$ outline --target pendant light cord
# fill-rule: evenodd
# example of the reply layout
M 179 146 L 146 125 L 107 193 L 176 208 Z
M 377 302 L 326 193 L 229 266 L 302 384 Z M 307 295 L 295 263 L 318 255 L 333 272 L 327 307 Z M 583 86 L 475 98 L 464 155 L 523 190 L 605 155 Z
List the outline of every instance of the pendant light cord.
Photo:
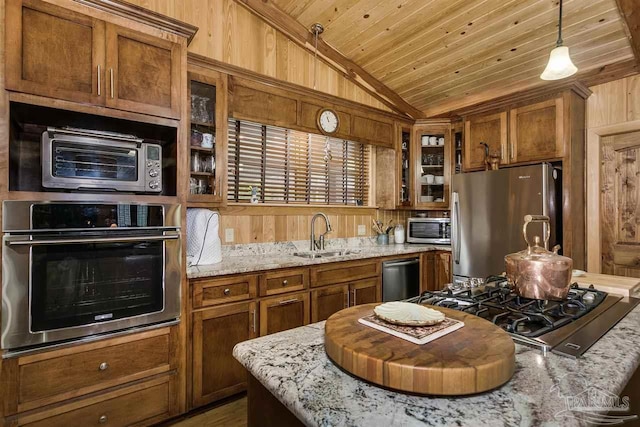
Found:
M 559 0 L 559 11 L 558 38 L 557 40 L 556 47 L 562 46 L 563 45 L 562 34 L 562 15 L 563 1 Z
M 324 32 L 324 27 L 320 23 L 316 23 L 311 26 L 311 31 L 314 35 L 314 60 L 313 83 L 313 89 L 316 90 L 317 78 L 317 64 L 318 42 L 319 33 L 320 34 Z
M 313 87 L 314 91 L 316 89 L 317 73 L 317 51 L 318 37 L 318 33 L 319 32 L 315 31 L 315 39 L 314 58 L 314 78 Z

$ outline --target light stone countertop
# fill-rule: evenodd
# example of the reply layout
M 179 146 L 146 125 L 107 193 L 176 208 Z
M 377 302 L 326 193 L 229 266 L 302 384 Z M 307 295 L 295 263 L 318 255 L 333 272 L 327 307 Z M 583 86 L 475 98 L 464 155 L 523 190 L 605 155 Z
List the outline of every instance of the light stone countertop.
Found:
M 326 251 L 341 249 L 347 249 L 354 252 L 344 255 L 311 259 L 294 256 L 293 252 L 305 252 L 309 250 L 309 242 L 305 241 L 223 246 L 222 262 L 210 265 L 190 266 L 186 269 L 188 279 L 228 275 L 275 269 L 307 266 L 326 263 L 356 260 L 370 258 L 409 254 L 437 250 L 451 251 L 450 246 L 443 245 L 401 244 L 377 245 L 372 238 L 354 238 L 352 239 L 332 239 L 327 241 Z
M 370 427 L 421 426 L 587 426 L 584 420 L 569 417 L 565 415 L 580 416 L 577 412 L 567 411 L 567 400 L 588 390 L 618 394 L 640 364 L 640 305 L 630 313 L 585 353 L 582 358 L 576 360 L 551 353 L 544 357 L 539 349 L 516 344 L 516 372 L 509 382 L 494 391 L 467 397 L 424 397 L 399 393 L 377 387 L 354 377 L 337 368 L 328 358 L 324 350 L 324 322 L 310 325 L 240 343 L 234 349 L 234 356 L 293 413 L 308 426 L 365 426 Z

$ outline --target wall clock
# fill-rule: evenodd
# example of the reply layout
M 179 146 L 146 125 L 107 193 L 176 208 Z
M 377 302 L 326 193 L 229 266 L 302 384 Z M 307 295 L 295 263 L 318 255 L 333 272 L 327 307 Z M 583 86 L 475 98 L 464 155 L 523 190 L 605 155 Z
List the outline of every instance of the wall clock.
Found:
M 339 118 L 337 114 L 334 110 L 327 108 L 323 108 L 318 112 L 317 119 L 317 125 L 319 129 L 323 134 L 332 135 L 338 131 L 339 127 Z

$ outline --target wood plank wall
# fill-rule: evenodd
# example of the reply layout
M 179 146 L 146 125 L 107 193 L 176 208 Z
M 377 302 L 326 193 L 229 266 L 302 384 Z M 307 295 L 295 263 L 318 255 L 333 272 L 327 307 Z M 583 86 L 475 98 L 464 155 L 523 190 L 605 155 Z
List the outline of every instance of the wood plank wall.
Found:
M 602 155 L 601 151 L 602 143 L 607 140 L 608 135 L 623 134 L 640 131 L 640 75 L 629 77 L 590 87 L 593 93 L 587 100 L 587 161 L 586 166 L 587 186 L 586 190 L 587 214 L 587 268 L 589 272 L 600 273 L 602 269 L 602 239 L 601 224 L 606 224 L 615 218 L 607 218 L 606 212 L 601 212 L 601 194 L 602 186 L 601 177 Z
M 640 75 L 630 77 L 591 87 L 593 94 L 587 99 L 587 128 L 589 129 L 628 122 L 636 120 L 640 120 Z
M 235 0 L 128 0 L 132 3 L 177 19 L 196 25 L 199 29 L 188 49 L 191 52 L 244 68 L 282 80 L 313 88 L 313 56 L 250 12 Z M 323 92 L 346 99 L 389 111 L 386 106 L 322 61 L 318 60 L 316 89 Z
M 353 213 L 336 212 L 332 214 L 332 208 L 320 208 L 306 212 L 291 214 L 287 214 L 284 210 L 277 211 L 270 209 L 264 214 L 253 214 L 240 212 L 243 208 L 222 208 L 221 213 L 220 234 L 223 244 L 240 244 L 304 240 L 309 239 L 310 224 L 313 214 L 318 211 L 326 212 L 332 225 L 333 231 L 327 235 L 327 239 L 338 238 L 363 237 L 358 235 L 358 225 L 364 225 L 366 232 L 365 236 L 374 236 L 375 234 L 372 230 L 372 219 L 378 219 L 386 224 L 392 219 L 394 224 L 401 223 L 406 226 L 406 219 L 413 213 L 409 211 L 393 211 L 370 209 L 363 209 Z M 226 228 L 232 228 L 234 232 L 234 242 L 225 242 L 225 232 Z M 324 226 L 322 221 L 318 221 L 316 225 L 316 234 L 324 232 Z

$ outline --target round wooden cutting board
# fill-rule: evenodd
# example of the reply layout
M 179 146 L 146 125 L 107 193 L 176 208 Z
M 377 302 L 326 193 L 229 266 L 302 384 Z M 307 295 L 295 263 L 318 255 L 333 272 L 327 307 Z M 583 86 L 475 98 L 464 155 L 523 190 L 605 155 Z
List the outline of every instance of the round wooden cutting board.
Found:
M 465 322 L 464 327 L 423 345 L 418 345 L 359 323 L 358 319 L 370 315 L 377 304 L 367 304 L 349 308 L 334 314 L 325 323 L 325 343 L 326 353 L 333 362 L 348 372 L 369 382 L 399 391 L 430 395 L 466 395 L 487 391 L 502 385 L 512 377 L 515 367 L 515 347 L 510 335 L 490 322 L 474 315 L 441 307 L 431 307 L 444 313 L 447 317 Z

